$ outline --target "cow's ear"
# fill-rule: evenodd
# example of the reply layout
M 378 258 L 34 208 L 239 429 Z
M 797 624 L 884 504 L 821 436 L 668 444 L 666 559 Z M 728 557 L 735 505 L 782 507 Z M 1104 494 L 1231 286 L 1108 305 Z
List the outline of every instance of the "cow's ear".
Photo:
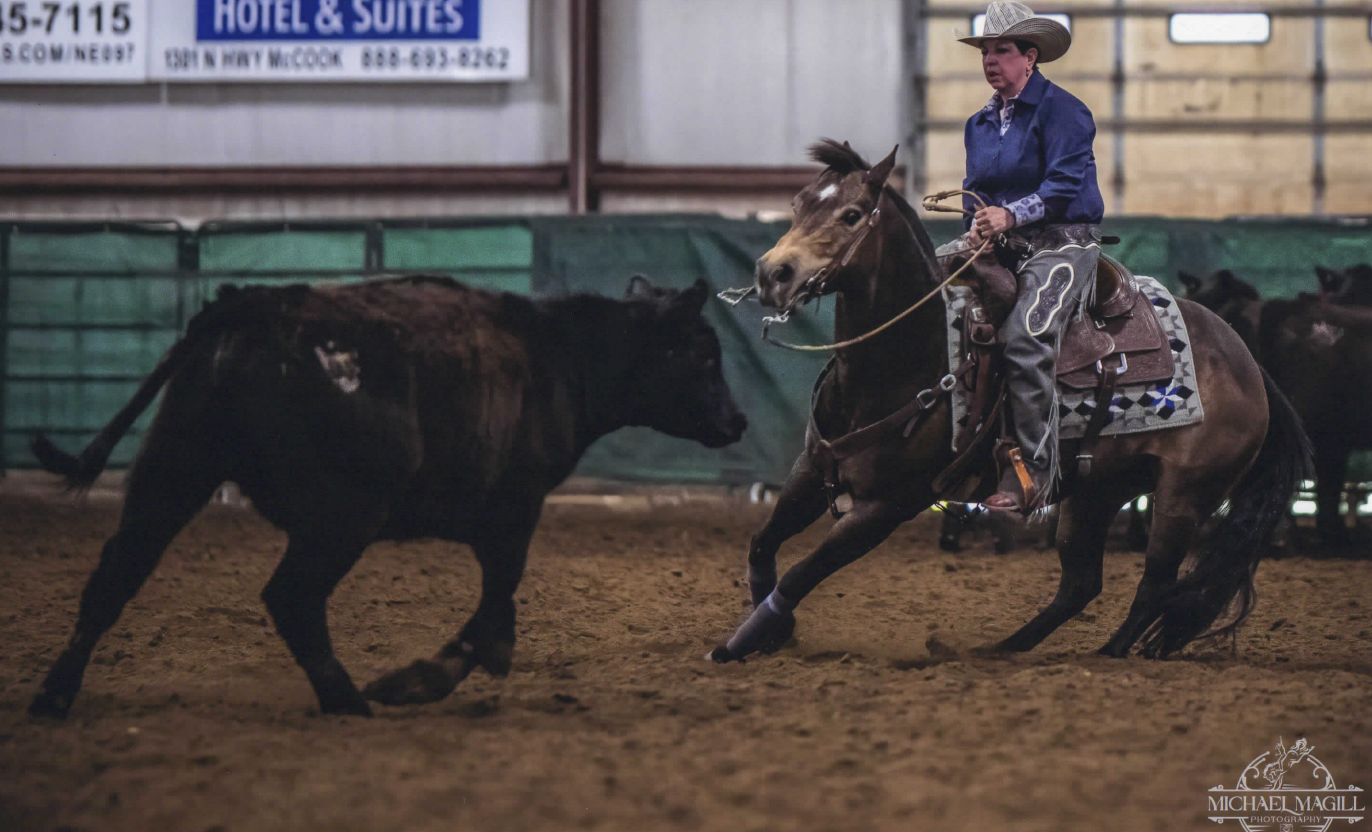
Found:
M 894 167 L 898 145 L 887 156 L 871 168 L 867 175 L 867 188 L 871 194 L 880 194 L 887 181 Z
M 1340 273 L 1334 271 L 1320 265 L 1316 265 L 1315 270 L 1321 291 L 1328 293 L 1333 293 L 1338 291 L 1342 282 Z
M 709 287 L 705 279 L 697 279 L 692 286 L 681 292 L 673 301 L 674 308 L 688 313 L 692 316 L 700 315 L 709 296 Z
M 1187 271 L 1181 270 L 1178 274 L 1179 280 L 1188 293 L 1193 293 L 1199 290 L 1201 285 L 1201 279 Z
M 639 274 L 630 278 L 625 294 L 625 298 L 652 298 L 654 295 L 654 290 L 646 276 Z

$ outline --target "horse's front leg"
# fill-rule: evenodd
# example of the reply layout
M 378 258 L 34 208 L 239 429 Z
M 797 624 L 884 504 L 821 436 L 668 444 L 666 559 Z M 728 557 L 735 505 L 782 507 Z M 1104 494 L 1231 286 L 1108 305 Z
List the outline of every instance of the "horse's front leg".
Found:
M 762 603 L 774 589 L 777 581 L 776 556 L 780 547 L 785 541 L 808 528 L 824 513 L 828 505 L 822 480 L 807 456 L 803 453 L 795 463 L 778 496 L 777 504 L 763 527 L 752 537 L 748 555 L 748 581 L 754 608 Z
M 814 552 L 791 568 L 766 598 L 757 603 L 752 614 L 726 643 L 716 647 L 708 656 L 715 661 L 726 662 L 740 659 L 754 652 L 776 650 L 789 638 L 795 626 L 793 610 L 797 604 L 831 574 L 862 556 L 886 539 L 910 515 L 890 503 L 857 502 L 851 511 L 836 523 L 825 540 Z

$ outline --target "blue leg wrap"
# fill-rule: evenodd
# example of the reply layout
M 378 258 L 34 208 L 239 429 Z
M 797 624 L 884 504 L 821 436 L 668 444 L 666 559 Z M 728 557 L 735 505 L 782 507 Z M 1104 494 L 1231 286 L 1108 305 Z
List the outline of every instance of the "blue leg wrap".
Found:
M 757 651 L 770 631 L 781 626 L 789 619 L 796 604 L 786 599 L 780 594 L 779 589 L 774 589 L 764 602 L 758 605 L 750 616 L 738 629 L 732 638 L 727 642 L 726 647 L 733 654 L 740 657 L 745 656 Z

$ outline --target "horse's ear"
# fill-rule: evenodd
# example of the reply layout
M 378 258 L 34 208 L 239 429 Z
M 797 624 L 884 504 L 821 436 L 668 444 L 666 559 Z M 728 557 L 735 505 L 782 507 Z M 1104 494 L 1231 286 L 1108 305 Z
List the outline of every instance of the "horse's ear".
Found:
M 630 278 L 625 294 L 625 298 L 650 298 L 654 296 L 653 288 L 648 280 L 644 275 L 638 274 Z
M 1199 290 L 1202 282 L 1200 278 L 1184 270 L 1180 270 L 1178 276 L 1180 281 L 1188 293 L 1193 293 Z
M 867 188 L 874 193 L 880 193 L 894 167 L 898 145 L 886 157 L 872 167 L 867 174 Z

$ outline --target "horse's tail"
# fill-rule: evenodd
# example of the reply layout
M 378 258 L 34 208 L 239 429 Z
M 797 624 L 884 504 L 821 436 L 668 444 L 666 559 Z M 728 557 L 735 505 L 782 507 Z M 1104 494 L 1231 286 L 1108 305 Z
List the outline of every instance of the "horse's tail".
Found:
M 79 493 L 88 490 L 106 466 L 111 453 L 134 422 L 155 399 L 171 376 L 184 365 L 210 324 L 218 320 L 227 300 L 237 293 L 236 287 L 227 286 L 220 289 L 219 299 L 209 304 L 189 322 L 186 334 L 172 346 L 122 409 L 97 434 L 79 455 L 68 454 L 60 449 L 42 432 L 35 433 L 30 440 L 30 447 L 42 469 L 63 476 L 65 489 Z
M 1194 567 L 1172 587 L 1162 601 L 1162 614 L 1143 637 L 1143 654 L 1162 657 L 1197 639 L 1230 634 L 1246 619 L 1256 601 L 1253 580 L 1259 561 L 1266 554 L 1274 529 L 1287 510 L 1294 491 L 1311 470 L 1312 449 L 1298 415 L 1266 371 L 1262 370 L 1269 411 L 1269 423 L 1265 440 L 1253 464 L 1231 493 L 1227 510 L 1194 559 Z M 1226 624 L 1207 630 L 1237 599 L 1237 612 Z

